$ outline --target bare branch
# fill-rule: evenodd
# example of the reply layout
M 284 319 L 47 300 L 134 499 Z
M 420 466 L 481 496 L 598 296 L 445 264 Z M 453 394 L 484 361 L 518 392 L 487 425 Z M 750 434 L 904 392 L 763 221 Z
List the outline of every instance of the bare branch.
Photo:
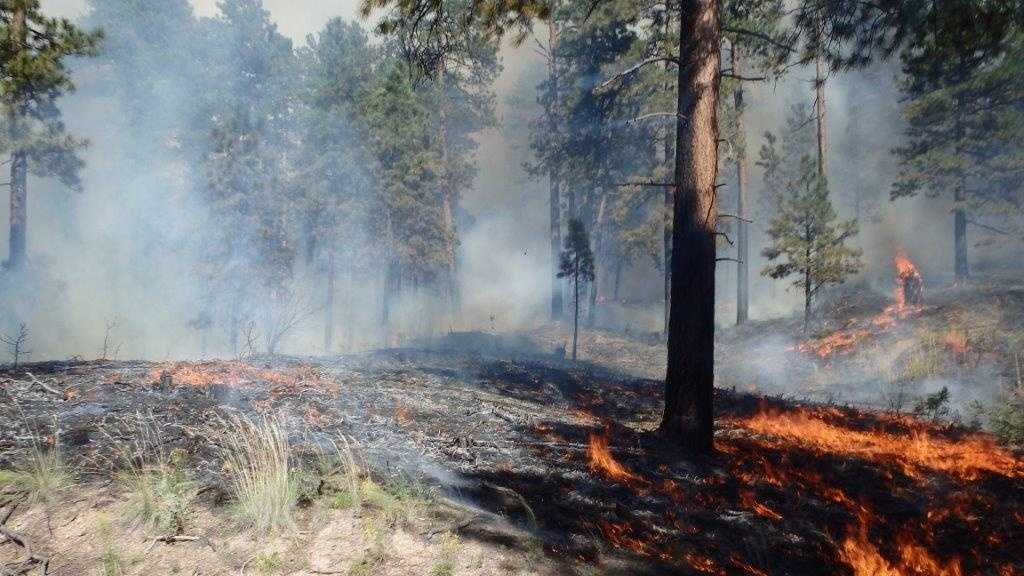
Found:
M 753 220 L 744 218 L 734 214 L 728 213 L 719 213 L 717 218 L 730 218 L 742 221 L 748 223 L 753 223 Z
M 767 80 L 767 77 L 763 76 L 756 77 L 744 76 L 733 73 L 731 69 L 720 70 L 720 76 L 724 78 L 730 78 L 735 79 L 739 81 L 763 81 Z
M 654 118 L 668 117 L 675 119 L 684 119 L 686 116 L 673 112 L 654 112 L 646 114 L 627 120 L 627 124 L 638 123 L 642 121 Z
M 742 263 L 742 261 L 738 259 L 729 257 L 720 257 L 715 259 L 716 262 L 725 261 L 729 261 L 738 263 Z
M 726 233 L 722 232 L 716 232 L 718 231 L 714 232 L 713 231 L 713 235 L 723 237 L 727 243 L 731 246 L 735 245 L 733 241 Z
M 640 186 L 646 186 L 675 187 L 677 183 L 671 182 L 640 181 L 634 182 L 627 182 L 617 185 L 621 187 Z
M 764 33 L 746 29 L 731 27 L 723 27 L 722 32 L 729 33 L 751 37 L 762 41 L 791 53 L 796 52 L 796 49 L 789 45 L 779 41 Z
M 1003 235 L 1010 236 L 1016 236 L 1011 232 L 1007 231 L 985 224 L 976 221 L 972 219 L 968 219 L 967 222 L 982 229 Z

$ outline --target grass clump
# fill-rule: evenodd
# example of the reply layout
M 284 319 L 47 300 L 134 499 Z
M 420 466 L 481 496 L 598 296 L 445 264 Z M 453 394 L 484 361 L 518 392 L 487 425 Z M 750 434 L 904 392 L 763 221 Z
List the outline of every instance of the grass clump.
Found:
M 447 533 L 442 541 L 440 555 L 433 565 L 428 576 L 454 576 L 458 554 L 461 548 L 461 542 L 456 534 Z
M 370 576 L 379 574 L 384 566 L 393 555 L 391 540 L 393 529 L 382 517 L 377 516 L 372 518 L 364 524 L 364 536 L 368 546 L 360 558 L 351 565 L 348 571 L 348 576 Z
M 239 416 L 224 421 L 225 431 L 225 464 L 229 485 L 235 500 L 236 512 L 243 524 L 257 532 L 274 532 L 293 526 L 292 514 L 296 501 L 296 491 L 293 472 L 290 467 L 291 450 L 287 435 L 280 423 L 275 418 L 267 417 L 253 421 Z
M 119 479 L 128 493 L 128 508 L 133 520 L 137 520 L 147 527 L 165 534 L 178 534 L 184 531 L 198 492 L 198 487 L 184 468 L 185 453 L 179 449 L 166 452 L 164 448 L 166 444 L 152 414 L 145 416 L 136 413 L 135 420 L 136 431 L 128 442 L 114 441 L 117 459 L 122 471 Z
M 0 485 L 8 485 L 27 493 L 32 500 L 45 503 L 51 503 L 57 499 L 61 492 L 73 484 L 73 477 L 63 458 L 59 445 L 59 438 L 55 438 L 53 445 L 49 447 L 43 447 L 37 438 L 33 438 L 32 448 L 25 460 L 16 464 L 12 470 L 0 471 Z
M 191 480 L 186 472 L 176 465 L 146 467 L 130 474 L 124 481 L 130 492 L 129 504 L 134 513 L 146 526 L 165 533 L 178 534 L 184 531 L 198 491 L 196 483 Z

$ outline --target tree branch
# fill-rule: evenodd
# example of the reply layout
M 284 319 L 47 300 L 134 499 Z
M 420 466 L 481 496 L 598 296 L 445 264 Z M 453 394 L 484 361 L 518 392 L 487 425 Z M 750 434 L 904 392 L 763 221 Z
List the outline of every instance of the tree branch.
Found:
M 671 182 L 640 181 L 635 182 L 627 182 L 617 185 L 621 187 L 640 186 L 664 186 L 675 187 L 677 183 Z
M 713 232 L 713 235 L 723 237 L 727 243 L 731 246 L 735 245 L 734 244 L 733 240 L 725 233 L 716 231 L 717 232 Z
M 715 259 L 716 262 L 725 261 L 735 262 L 738 263 L 742 263 L 742 261 L 736 258 L 726 257 L 720 257 Z
M 796 49 L 789 45 L 779 41 L 766 34 L 759 32 L 740 28 L 728 27 L 723 27 L 722 32 L 729 33 L 755 38 L 791 53 L 796 52 Z
M 718 216 L 720 218 L 731 218 L 742 221 L 748 223 L 753 223 L 753 220 L 741 217 L 737 215 L 728 213 L 719 213 Z
M 596 87 L 593 92 L 600 92 L 606 89 L 610 86 L 641 70 L 642 68 L 651 64 L 662 62 L 674 63 L 678 66 L 680 63 L 678 58 L 670 56 L 656 56 L 648 58 L 617 74 L 611 77 Z
M 637 123 L 648 119 L 662 117 L 669 117 L 677 119 L 685 118 L 685 116 L 674 112 L 654 112 L 646 114 L 627 120 L 627 124 Z

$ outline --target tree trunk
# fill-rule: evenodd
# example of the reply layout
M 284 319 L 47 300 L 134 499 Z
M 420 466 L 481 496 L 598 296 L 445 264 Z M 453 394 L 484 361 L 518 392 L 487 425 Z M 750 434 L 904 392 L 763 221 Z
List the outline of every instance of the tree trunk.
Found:
M 810 268 L 807 268 L 804 273 L 804 316 L 803 327 L 805 334 L 808 330 L 811 312 L 812 298 L 810 272 Z
M 616 261 L 615 267 L 614 278 L 613 296 L 615 301 L 619 303 L 622 272 L 624 264 L 624 259 L 621 255 Z
M 816 74 L 815 79 L 815 90 L 816 94 L 815 103 L 815 110 L 817 134 L 818 170 L 820 176 L 824 178 L 827 177 L 827 137 L 825 121 L 825 113 L 826 109 L 825 96 L 825 78 L 823 72 L 823 64 L 820 56 L 815 59 Z
M 671 302 L 671 289 L 672 267 L 671 257 L 672 251 L 672 221 L 674 217 L 675 203 L 675 187 L 666 185 L 663 189 L 663 296 L 664 303 L 663 314 L 663 333 L 668 334 Z M 666 167 L 666 174 L 674 174 L 674 170 L 670 163 L 672 158 L 672 138 L 677 136 L 667 129 L 662 144 L 663 163 Z M 664 34 L 667 39 L 669 35 L 670 19 L 667 6 L 664 21 Z M 672 88 L 670 84 L 666 84 L 664 88 L 667 94 Z M 670 65 L 667 61 L 664 65 L 667 73 Z
M 557 162 L 554 162 L 548 172 L 550 215 L 550 230 L 551 286 L 551 302 L 550 317 L 553 322 L 562 319 L 563 309 L 563 281 L 557 277 L 559 269 L 561 246 L 561 209 L 560 178 Z M 549 137 L 554 135 L 558 127 L 557 108 L 558 88 L 557 63 L 555 53 L 558 37 L 557 25 L 553 16 L 548 22 L 549 42 L 549 79 L 551 86 L 551 98 L 548 103 L 546 112 L 549 130 Z
M 676 191 L 673 226 L 671 305 L 668 339 L 668 361 L 665 389 L 665 409 L 660 429 L 663 435 L 691 450 L 709 453 L 713 448 L 714 334 L 716 244 L 714 235 L 717 219 L 715 186 L 717 175 L 718 135 L 717 115 L 720 37 L 717 2 L 713 0 L 683 0 L 680 5 L 677 116 L 675 176 Z
M 579 315 L 579 263 L 577 260 L 576 266 L 577 272 L 574 276 L 573 282 L 574 288 L 574 321 L 573 334 L 572 357 L 573 362 L 575 362 L 577 358 L 578 325 Z
M 957 282 L 965 280 L 969 277 L 968 250 L 967 239 L 967 220 L 966 211 L 962 204 L 962 200 L 959 200 L 954 210 L 954 253 L 955 278 Z
M 332 349 L 334 332 L 334 310 L 336 271 L 335 262 L 335 255 L 333 246 L 328 253 L 325 313 L 324 338 L 324 354 L 330 354 Z
M 8 267 L 13 270 L 21 269 L 27 261 L 27 163 L 28 159 L 25 151 L 21 149 L 22 134 L 20 126 L 24 105 L 23 99 L 19 89 L 15 88 L 11 93 L 8 104 L 8 117 L 9 141 L 12 148 L 11 159 L 10 180 L 9 248 Z M 15 47 L 14 59 L 20 53 L 27 40 L 27 30 L 25 6 L 23 2 L 14 2 L 9 30 L 11 45 Z
M 748 178 L 744 134 L 744 112 L 745 108 L 743 84 L 741 81 L 736 83 L 734 94 L 734 101 L 736 112 L 736 129 L 740 145 L 736 159 L 737 185 L 737 293 L 737 317 L 736 321 L 739 326 L 749 319 L 749 229 L 746 221 L 747 209 L 747 190 Z M 738 76 L 742 75 L 741 61 L 735 41 L 730 49 L 733 71 Z
M 445 84 L 445 58 L 440 58 L 437 65 L 436 80 L 440 93 L 438 111 L 439 116 L 441 160 L 442 214 L 445 233 L 445 269 L 443 275 L 443 296 L 449 332 L 453 331 L 458 313 L 458 302 L 456 282 L 456 231 L 454 219 L 455 194 L 450 176 L 451 172 L 447 117 L 447 96 Z
M 599 273 L 602 268 L 598 263 L 601 259 L 603 252 L 604 235 L 603 231 L 604 223 L 604 217 L 607 195 L 603 194 L 599 203 L 598 212 L 594 228 L 594 266 L 595 276 L 590 286 L 590 294 L 587 326 L 593 328 L 595 321 L 599 287 L 600 282 Z
M 10 217 L 9 254 L 8 265 L 11 270 L 19 270 L 24 266 L 27 258 L 27 157 L 24 152 L 18 151 L 11 154 L 10 183 Z
M 954 192 L 954 260 L 955 282 L 966 280 L 969 276 L 967 237 L 967 221 L 965 204 L 967 199 L 966 194 L 966 175 L 961 171 L 957 176 L 956 186 Z M 958 157 L 963 155 L 964 141 L 963 112 L 964 108 L 963 97 L 958 95 L 955 102 L 954 119 L 955 124 L 954 128 L 956 141 L 955 149 Z

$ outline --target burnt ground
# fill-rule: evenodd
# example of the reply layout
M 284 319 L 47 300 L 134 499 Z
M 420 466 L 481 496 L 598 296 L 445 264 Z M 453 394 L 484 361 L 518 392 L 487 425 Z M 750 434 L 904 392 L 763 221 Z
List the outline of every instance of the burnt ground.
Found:
M 962 428 L 835 406 L 801 404 L 718 389 L 716 455 L 698 460 L 676 451 L 651 433 L 657 422 L 661 382 L 584 361 L 575 366 L 541 351 L 547 347 L 478 333 L 450 337 L 448 349 L 388 351 L 359 356 L 315 359 L 278 357 L 226 362 L 172 363 L 94 361 L 37 363 L 0 372 L 0 468 L 24 458 L 34 432 L 46 438 L 57 424 L 64 452 L 84 483 L 110 483 L 112 442 L 130 436 L 132 416 L 143 413 L 160 427 L 166 447 L 181 448 L 214 507 L 226 502 L 215 434 L 218 419 L 231 414 L 279 414 L 300 446 L 344 435 L 367 466 L 378 476 L 413 478 L 432 487 L 442 497 L 480 512 L 454 528 L 464 541 L 506 548 L 522 546 L 523 540 L 494 527 L 505 522 L 541 540 L 545 557 L 529 567 L 501 573 L 618 574 L 1024 574 L 1024 461 L 983 435 Z M 617 471 L 591 464 L 606 441 Z M 633 343 L 623 343 L 653 357 L 658 353 Z

